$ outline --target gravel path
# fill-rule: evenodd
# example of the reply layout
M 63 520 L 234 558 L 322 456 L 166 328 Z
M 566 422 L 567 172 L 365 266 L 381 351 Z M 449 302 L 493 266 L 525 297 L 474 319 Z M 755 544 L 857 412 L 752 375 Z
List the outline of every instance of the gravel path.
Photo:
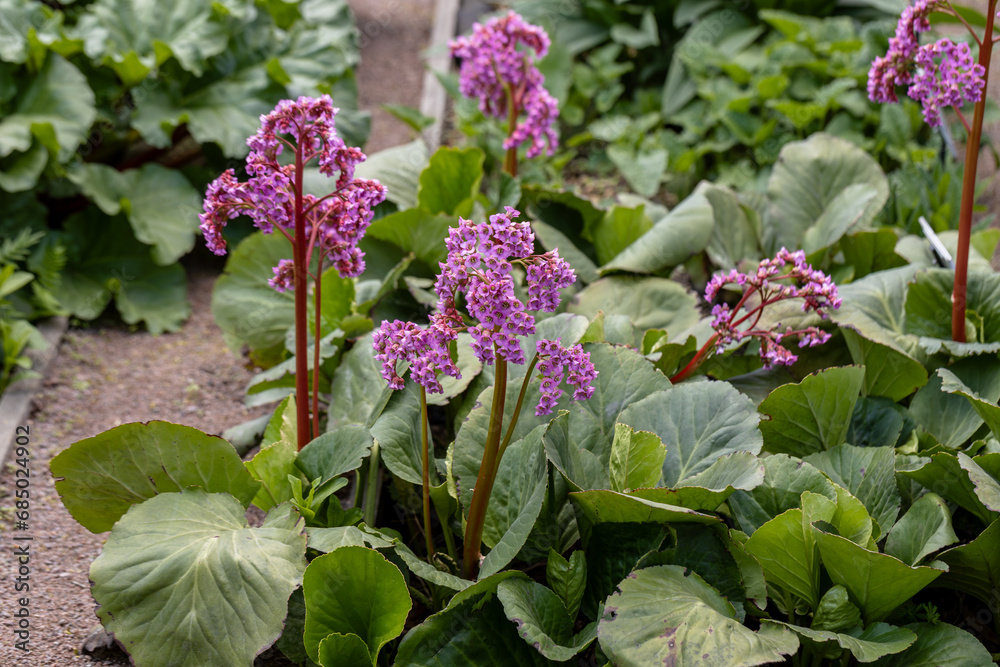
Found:
M 17 564 L 12 556 L 15 480 L 10 462 L 0 471 L 0 530 L 4 543 L 0 603 L 0 666 L 9 667 L 128 664 L 115 654 L 96 657 L 79 653 L 84 639 L 98 624 L 88 579 L 89 565 L 97 556 L 108 534 L 93 535 L 77 524 L 60 503 L 47 467 L 52 457 L 71 444 L 127 422 L 161 420 L 186 424 L 213 434 L 267 411 L 246 409 L 242 403 L 245 385 L 252 375 L 242 358 L 227 349 L 210 312 L 211 291 L 219 269 L 189 268 L 189 294 L 194 314 L 180 332 L 155 337 L 114 322 L 104 322 L 100 328 L 71 329 L 65 337 L 27 425 L 31 428 L 31 507 L 30 530 L 16 535 L 30 535 L 30 592 L 14 593 Z M 366 150 L 372 152 L 411 140 L 411 129 L 377 107 L 385 102 L 418 106 L 423 72 L 423 53 L 430 30 L 434 0 L 350 0 L 362 32 L 362 63 L 358 71 L 361 107 L 373 111 L 373 132 Z M 31 618 L 30 654 L 14 649 L 13 642 L 15 601 L 22 595 L 28 595 Z

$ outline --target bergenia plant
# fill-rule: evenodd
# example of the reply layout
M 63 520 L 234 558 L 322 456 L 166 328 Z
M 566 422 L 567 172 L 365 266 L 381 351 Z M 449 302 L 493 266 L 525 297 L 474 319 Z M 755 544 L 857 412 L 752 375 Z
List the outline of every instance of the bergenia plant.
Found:
M 296 402 L 299 450 L 319 433 L 319 372 L 321 280 L 324 259 L 329 260 L 343 278 L 361 275 L 366 264 L 358 244 L 371 221 L 374 207 L 385 199 L 386 189 L 378 181 L 354 178 L 355 166 L 367 159 L 360 149 L 347 146 L 337 133 L 334 120 L 338 111 L 327 94 L 318 98 L 301 97 L 296 101 L 284 100 L 270 113 L 261 117 L 261 129 L 246 141 L 251 150 L 246 160 L 247 182 L 238 181 L 233 169 L 227 170 L 209 186 L 200 220 L 207 245 L 216 255 L 226 254 L 226 243 L 221 233 L 229 220 L 245 213 L 263 233 L 278 231 L 291 242 L 293 258 L 280 261 L 269 284 L 279 291 L 295 289 Z M 315 159 L 320 173 L 337 178 L 334 191 L 319 198 L 303 192 L 304 168 Z M 314 374 L 311 398 L 309 390 L 307 364 L 308 314 L 308 279 L 315 280 Z M 310 272 L 315 250 L 319 251 L 314 274 Z M 310 430 L 310 404 L 313 418 Z
M 908 86 L 906 94 L 923 105 L 925 121 L 934 128 L 942 124 L 941 107 L 952 107 L 967 132 L 967 145 L 959 223 L 959 237 L 955 262 L 955 276 L 952 303 L 952 336 L 955 341 L 965 342 L 967 280 L 977 168 L 986 104 L 985 90 L 987 86 L 993 47 L 998 38 L 993 35 L 997 9 L 997 0 L 988 0 L 985 33 L 982 39 L 948 0 L 919 0 L 904 10 L 897 25 L 895 36 L 890 39 L 888 53 L 873 62 L 869 75 L 868 90 L 870 98 L 877 103 L 897 102 L 897 87 Z M 942 12 L 957 17 L 969 32 L 979 49 L 978 62 L 974 61 L 970 45 L 945 38 L 923 45 L 919 43 L 918 33 L 930 31 L 930 16 L 932 12 Z M 961 111 L 966 101 L 975 103 L 971 124 Z
M 544 77 L 535 65 L 536 58 L 544 57 L 550 45 L 549 37 L 542 28 L 525 22 L 516 12 L 509 12 L 506 16 L 495 18 L 484 24 L 474 23 L 472 35 L 460 37 L 450 43 L 451 54 L 462 60 L 459 84 L 461 93 L 470 98 L 478 98 L 480 109 L 485 115 L 508 120 L 508 131 L 503 147 L 506 151 L 504 170 L 512 176 L 517 176 L 517 148 L 528 141 L 527 158 L 536 157 L 544 151 L 551 156 L 559 139 L 555 126 L 558 116 L 558 102 L 544 87 Z M 517 49 L 522 44 L 526 49 Z
M 811 347 L 825 343 L 830 338 L 830 334 L 811 326 L 796 331 L 787 326 L 783 331 L 774 326 L 759 327 L 766 309 L 777 302 L 789 299 L 803 299 L 802 311 L 814 313 L 824 319 L 828 318 L 829 310 L 839 308 L 841 303 L 836 286 L 828 276 L 806 263 L 804 251 L 791 252 L 783 247 L 773 259 L 763 259 L 754 274 L 744 274 L 735 269 L 726 274 L 718 274 L 710 280 L 705 293 L 706 302 L 712 303 L 724 287 L 730 286 L 742 290 L 742 296 L 734 308 L 725 303 L 713 305 L 713 334 L 687 365 L 670 379 L 674 384 L 689 378 L 714 350 L 720 355 L 731 344 L 755 337 L 760 343 L 759 353 L 766 369 L 778 365 L 791 365 L 797 361 L 797 356 L 781 343 L 797 337 L 799 347 Z
M 427 327 L 400 321 L 384 322 L 373 336 L 376 359 L 382 363 L 382 374 L 395 390 L 404 386 L 400 363 L 407 362 L 410 376 L 420 386 L 422 400 L 424 525 L 429 556 L 434 550 L 430 536 L 429 453 L 427 434 L 426 392 L 442 393 L 439 372 L 458 379 L 461 375 L 448 349 L 461 331 L 470 333 L 475 356 L 485 365 L 495 365 L 495 385 L 485 450 L 469 508 L 464 544 L 463 573 L 472 579 L 478 570 L 486 509 L 500 463 L 518 420 L 526 390 L 537 365 L 541 379 L 541 398 L 535 409 L 536 415 L 550 414 L 563 393 L 562 382 L 574 387 L 575 400 L 588 400 L 594 391 L 591 383 L 597 374 L 587 352 L 579 345 L 564 347 L 560 341 L 538 340 L 523 382 L 517 403 L 504 432 L 503 416 L 507 389 L 507 364 L 525 364 L 527 360 L 520 339 L 535 333 L 535 319 L 531 312 L 553 312 L 560 303 L 559 290 L 576 282 L 575 272 L 556 250 L 534 255 L 534 235 L 528 223 L 514 221 L 521 213 L 507 206 L 504 213 L 492 215 L 487 223 L 477 223 L 459 218 L 459 226 L 451 229 L 446 243 L 448 254 L 434 287 L 439 299 Z M 527 304 L 515 295 L 514 266 L 522 267 L 526 273 Z

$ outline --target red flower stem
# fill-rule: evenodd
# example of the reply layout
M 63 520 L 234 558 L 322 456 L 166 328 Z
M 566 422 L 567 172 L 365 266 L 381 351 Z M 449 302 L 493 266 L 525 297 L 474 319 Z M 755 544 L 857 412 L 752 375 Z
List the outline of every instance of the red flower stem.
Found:
M 312 403 L 313 434 L 319 436 L 319 387 L 320 365 L 321 313 L 321 294 L 322 268 L 324 256 L 320 252 L 317 269 L 317 278 L 314 284 L 315 307 L 314 308 L 315 330 L 313 346 L 314 351 Z
M 945 4 L 949 9 L 951 14 L 957 18 L 964 26 L 979 46 L 982 47 L 983 42 L 973 28 L 961 14 L 957 11 L 949 0 L 945 0 Z
M 427 557 L 429 561 L 434 554 L 434 543 L 431 528 L 430 485 L 430 448 L 429 441 L 426 390 L 422 385 L 420 389 L 421 411 L 422 447 L 423 518 Z
M 310 440 L 308 371 L 307 366 L 307 334 L 308 330 L 307 301 L 308 266 L 306 257 L 305 222 L 303 211 L 303 158 L 301 145 L 296 145 L 295 154 L 295 242 L 293 246 L 294 253 L 295 275 L 294 286 L 295 290 L 296 374 L 297 446 L 300 451 Z
M 679 383 L 690 377 L 693 373 L 704 360 L 718 338 L 718 334 L 714 333 L 696 354 L 688 364 L 679 372 L 670 378 L 670 383 L 675 384 Z
M 539 358 L 536 352 L 525 374 L 512 417 L 504 438 L 501 444 L 498 452 L 496 468 L 498 469 L 500 461 L 508 445 L 509 445 L 520 414 L 527 388 L 532 378 L 532 374 Z
M 478 573 L 485 516 L 495 477 L 495 470 L 497 465 L 507 386 L 507 361 L 497 353 L 493 401 L 482 463 L 477 478 L 469 508 L 463 551 L 463 576 L 471 581 Z
M 969 135 L 966 150 L 966 159 L 963 178 L 958 240 L 955 267 L 954 288 L 952 298 L 952 339 L 957 342 L 966 342 L 965 324 L 969 255 L 971 239 L 972 219 L 978 163 L 986 103 L 986 91 L 988 87 L 993 44 L 993 39 L 987 38 L 982 41 L 979 56 L 979 63 L 985 68 L 983 95 L 981 100 L 976 103 L 971 131 Z M 989 0 L 985 36 L 992 36 L 996 17 L 997 0 Z
M 512 89 L 510 85 L 505 83 L 504 87 L 507 100 L 508 112 L 508 138 L 513 135 L 519 113 Z M 517 176 L 518 167 L 517 156 L 517 147 L 512 147 L 506 151 L 503 167 L 504 171 L 513 177 Z

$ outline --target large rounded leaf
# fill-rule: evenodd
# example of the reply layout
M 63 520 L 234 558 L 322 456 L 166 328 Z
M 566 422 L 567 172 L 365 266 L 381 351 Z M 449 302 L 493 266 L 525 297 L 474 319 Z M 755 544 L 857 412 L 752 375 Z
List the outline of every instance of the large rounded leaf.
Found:
M 908 332 L 921 337 L 921 345 L 928 353 L 933 354 L 943 350 L 955 356 L 994 354 L 1000 351 L 1000 276 L 992 271 L 969 271 L 967 285 L 967 309 L 966 324 L 968 343 L 957 343 L 951 340 L 951 301 L 954 285 L 954 272 L 946 269 L 929 269 L 917 274 L 915 281 L 909 287 L 905 304 L 906 324 Z
M 788 630 L 765 626 L 758 634 L 739 624 L 733 606 L 696 574 L 676 565 L 662 565 L 635 571 L 619 584 L 619 590 L 608 598 L 597 632 L 601 647 L 614 664 L 623 667 L 643 667 L 666 664 L 697 664 L 709 667 L 746 667 L 780 661 L 798 649 L 798 640 Z
M 318 662 L 321 643 L 331 635 L 355 635 L 366 643 L 373 665 L 383 644 L 399 635 L 412 605 L 403 577 L 399 569 L 376 551 L 360 546 L 344 546 L 312 561 L 303 578 L 303 590 L 306 604 L 305 647 L 310 658 Z M 347 642 L 351 640 L 333 640 Z
M 261 486 L 253 478 L 232 446 L 224 440 L 190 427 L 159 421 L 146 424 L 136 423 L 123 425 L 76 443 L 53 458 L 51 465 L 56 487 L 67 509 L 80 524 L 95 533 L 108 531 L 131 506 L 163 493 L 180 491 L 192 485 L 213 493 L 230 493 L 247 507 Z
M 825 568 L 834 583 L 844 586 L 863 613 L 867 623 L 881 621 L 896 608 L 932 582 L 947 570 L 945 565 L 937 563 L 941 568 L 924 566 L 912 567 L 891 556 L 867 549 L 839 535 L 831 534 L 814 527 L 813 532 Z
M 900 653 L 916 641 L 916 635 L 907 629 L 895 627 L 885 623 L 874 623 L 863 631 L 852 634 L 822 630 L 818 630 L 777 621 L 764 620 L 765 624 L 774 623 L 789 628 L 801 636 L 818 644 L 836 642 L 841 648 L 848 649 L 859 662 L 868 663 L 886 655 Z
M 533 581 L 515 578 L 502 581 L 498 587 L 497 596 L 503 606 L 506 617 L 517 626 L 519 635 L 530 645 L 547 658 L 556 661 L 566 661 L 584 650 L 596 637 L 596 624 L 590 624 L 577 635 L 573 636 L 573 623 L 563 603 L 552 590 Z
M 853 411 L 861 390 L 865 374 L 864 367 L 828 368 L 804 378 L 800 383 L 785 385 L 774 390 L 759 406 L 759 411 L 770 418 L 760 424 L 765 450 L 771 453 L 786 453 L 798 456 L 826 450 L 844 443 Z
M 764 472 L 763 483 L 750 491 L 738 490 L 729 497 L 728 502 L 733 515 L 745 533 L 750 534 L 772 519 L 788 510 L 800 507 L 802 492 L 809 491 L 835 501 L 837 497 L 835 486 L 815 467 L 799 459 L 782 454 L 763 458 Z
M 5 157 L 16 151 L 25 152 L 29 150 L 36 136 L 52 153 L 57 153 L 64 158 L 68 158 L 86 138 L 96 117 L 95 96 L 85 77 L 72 63 L 51 52 L 37 73 L 32 76 L 30 85 L 18 98 L 17 106 L 0 121 L 0 157 Z
M 697 299 L 680 284 L 665 278 L 608 277 L 594 282 L 575 296 L 569 306 L 568 311 L 593 318 L 600 310 L 608 315 L 619 314 L 628 316 L 638 329 L 663 329 L 677 334 L 698 323 L 700 316 L 697 306 Z
M 887 656 L 875 663 L 876 667 L 990 667 L 995 664 L 989 652 L 975 637 L 968 632 L 948 623 L 915 623 L 903 627 L 917 634 L 917 641 L 904 652 L 895 655 Z
M 654 432 L 666 446 L 667 454 L 663 466 L 662 486 L 673 488 L 682 480 L 705 470 L 723 455 L 739 451 L 760 453 L 763 442 L 757 426 L 758 416 L 753 402 L 724 381 L 682 384 L 651 395 L 625 409 L 621 414 L 621 421 L 637 430 Z
M 884 207 L 889 195 L 888 180 L 876 161 L 863 150 L 843 139 L 820 133 L 805 141 L 788 144 L 782 150 L 768 184 L 767 194 L 769 202 L 764 225 L 764 243 L 767 253 L 772 254 L 782 247 L 801 248 L 808 241 L 810 251 L 819 250 L 837 241 L 846 231 L 866 225 Z
M 830 450 L 805 457 L 807 461 L 829 476 L 833 482 L 847 490 L 864 504 L 872 518 L 878 522 L 882 534 L 888 533 L 895 522 L 902 502 L 895 479 L 895 451 L 890 447 L 857 447 L 850 445 L 841 445 Z
M 523 439 L 509 446 L 500 462 L 484 521 L 483 541 L 491 549 L 481 565 L 480 578 L 484 578 L 498 572 L 512 560 L 524 544 L 541 511 L 547 488 L 547 466 L 542 439 L 546 426 L 539 426 Z
M 705 249 L 711 239 L 714 227 L 714 213 L 709 201 L 700 188 L 663 217 L 654 223 L 653 227 L 601 268 L 602 274 L 618 270 L 646 274 L 658 272 L 678 265 Z
M 165 493 L 133 507 L 113 529 L 101 555 L 93 562 L 90 573 L 100 618 L 106 627 L 129 652 L 137 666 L 174 665 L 178 667 L 200 667 L 218 665 L 251 667 L 254 657 L 279 637 L 285 620 L 288 598 L 299 584 L 305 567 L 306 540 L 301 519 L 287 503 L 270 512 L 259 529 L 247 526 L 243 506 L 229 495 L 190 490 L 179 493 Z
M 482 603 L 475 599 L 462 598 L 457 604 L 454 600 L 446 609 L 429 617 L 421 624 L 409 631 L 400 644 L 395 663 L 396 667 L 453 667 L 471 665 L 478 667 L 541 667 L 553 664 L 520 637 L 514 624 L 507 619 L 499 601 L 495 597 Z

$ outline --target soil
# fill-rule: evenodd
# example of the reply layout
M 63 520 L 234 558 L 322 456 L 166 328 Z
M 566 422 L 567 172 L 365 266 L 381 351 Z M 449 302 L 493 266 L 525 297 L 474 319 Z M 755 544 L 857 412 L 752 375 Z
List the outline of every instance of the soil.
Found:
M 64 510 L 49 472 L 50 459 L 71 444 L 124 423 L 163 420 L 189 425 L 213 434 L 267 412 L 265 408 L 246 409 L 242 402 L 246 384 L 253 374 L 245 359 L 227 348 L 210 312 L 211 292 L 222 266 L 217 263 L 204 263 L 195 256 L 188 259 L 189 293 L 193 314 L 180 332 L 155 336 L 106 318 L 83 327 L 72 327 L 65 336 L 28 421 L 31 453 L 30 529 L 18 535 L 30 535 L 30 592 L 14 594 L 15 561 L 7 548 L 2 583 L 0 665 L 42 667 L 130 664 L 122 652 L 113 650 L 90 655 L 80 651 L 85 638 L 99 625 L 88 579 L 89 565 L 98 555 L 108 534 L 90 534 Z M 362 62 L 357 71 L 361 107 L 373 111 L 372 135 L 365 149 L 368 153 L 412 140 L 412 130 L 377 107 L 384 102 L 418 107 L 423 73 L 423 51 L 430 34 L 434 0 L 350 0 L 361 30 Z M 13 545 L 14 481 L 12 462 L 0 472 L 0 531 L 7 546 Z M 13 647 L 15 599 L 23 594 L 30 598 L 30 653 L 25 653 Z M 273 666 L 291 664 L 280 658 L 262 656 L 257 664 Z

